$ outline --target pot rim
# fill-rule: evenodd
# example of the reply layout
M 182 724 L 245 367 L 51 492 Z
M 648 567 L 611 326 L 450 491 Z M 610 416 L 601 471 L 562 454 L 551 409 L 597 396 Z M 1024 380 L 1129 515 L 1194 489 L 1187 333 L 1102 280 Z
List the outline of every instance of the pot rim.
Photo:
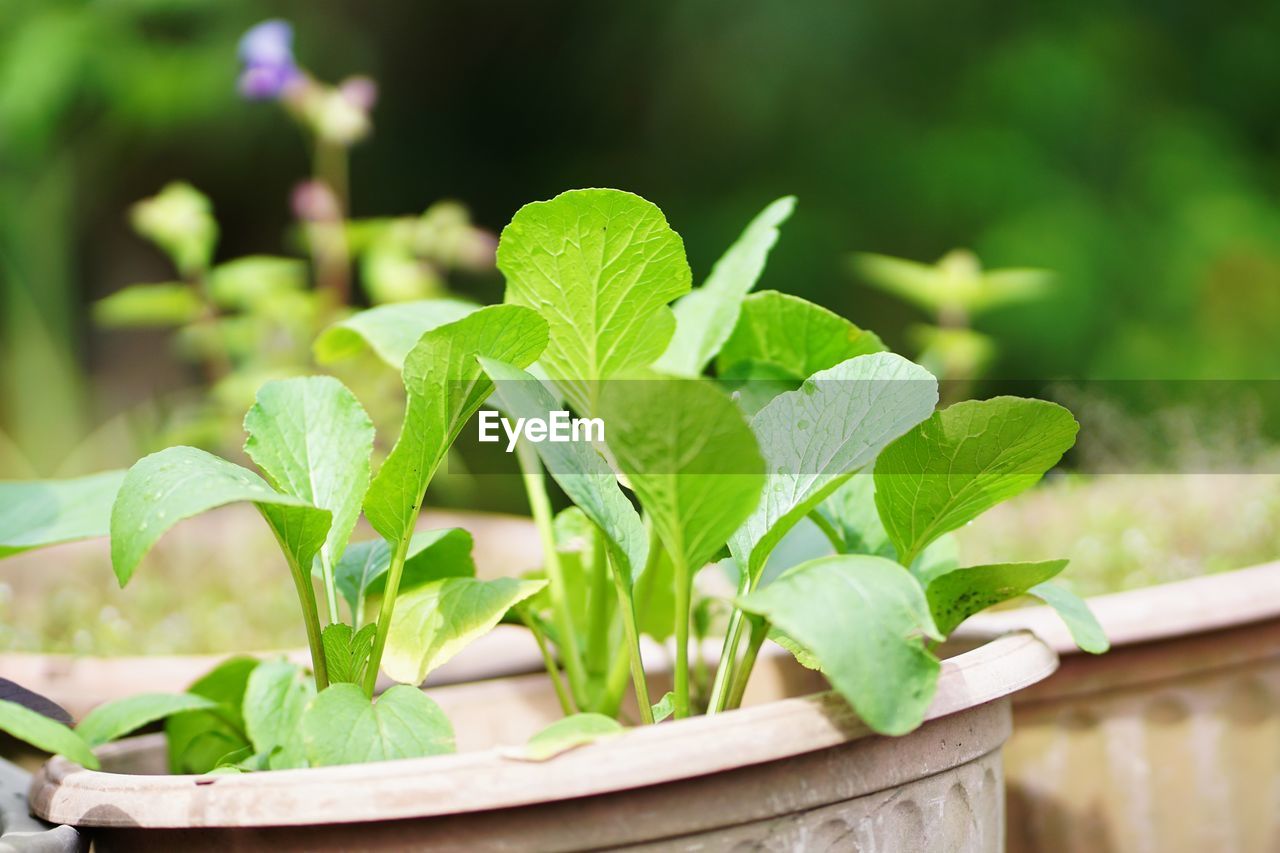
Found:
M 1252 567 L 1087 598 L 1087 603 L 1114 648 L 1141 644 L 1176 637 L 1206 633 L 1280 618 L 1280 560 Z M 965 622 L 952 636 L 956 641 L 981 641 L 1013 631 L 1030 630 L 1061 656 L 1081 654 L 1064 623 L 1049 606 L 1036 606 L 978 614 Z
M 91 771 L 63 757 L 52 758 L 34 777 L 30 798 L 33 811 L 47 820 L 83 826 L 191 827 L 312 825 L 417 818 L 515 807 L 607 793 L 708 775 L 836 746 L 871 734 L 836 693 L 828 692 L 804 697 L 785 699 L 709 717 L 704 716 L 635 729 L 538 763 L 513 758 L 502 748 L 433 757 L 323 768 L 221 776 L 143 776 Z M 936 693 L 925 721 L 955 714 L 999 699 L 1048 677 L 1057 668 L 1057 655 L 1031 633 L 1022 632 L 997 639 L 944 662 Z M 109 744 L 96 751 L 103 758 L 160 745 L 163 735 L 150 735 Z M 268 814 L 270 819 L 244 820 L 245 813 Z M 120 801 L 140 806 L 127 814 Z

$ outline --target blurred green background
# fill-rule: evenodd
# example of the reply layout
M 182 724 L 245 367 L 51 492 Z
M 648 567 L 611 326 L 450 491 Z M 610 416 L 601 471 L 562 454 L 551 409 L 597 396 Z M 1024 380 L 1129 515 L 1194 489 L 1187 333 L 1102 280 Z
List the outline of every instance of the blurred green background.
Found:
M 1280 374 L 1280 157 L 1280 53 L 1274 50 L 1280 7 L 1255 1 L 1220 7 L 1186 4 L 831 2 L 672 0 L 625 4 L 570 2 L 247 2 L 243 0 L 8 0 L 0 6 L 0 274 L 3 278 L 3 431 L 15 443 L 0 474 L 17 475 L 15 455 L 40 474 L 63 473 L 68 449 L 114 412 L 161 389 L 192 381 L 179 364 L 156 356 L 165 335 L 95 331 L 87 320 L 86 304 L 129 282 L 163 277 L 163 258 L 129 232 L 124 210 L 172 178 L 187 179 L 210 194 L 224 230 L 219 257 L 279 249 L 289 222 L 288 191 L 310 168 L 303 138 L 275 105 L 240 101 L 235 90 L 237 38 L 250 24 L 279 15 L 296 24 L 298 60 L 325 80 L 365 72 L 380 82 L 374 137 L 353 152 L 353 214 L 415 213 L 442 196 L 462 199 L 482 225 L 496 232 L 520 204 L 581 185 L 629 188 L 658 203 L 684 237 L 698 278 L 752 215 L 770 199 L 793 192 L 800 200 L 761 285 L 804 295 L 880 332 L 893 346 L 918 313 L 857 281 L 846 264 L 848 251 L 869 250 L 931 261 L 957 246 L 970 247 L 990 266 L 1042 266 L 1060 274 L 1049 299 L 996 311 L 978 324 L 1002 343 L 992 375 L 1004 377 L 1259 377 Z M 477 296 L 497 298 L 497 277 L 476 284 Z
M 127 208 L 177 178 L 209 194 L 222 228 L 217 261 L 251 253 L 302 254 L 292 233 L 291 190 L 312 169 L 306 137 L 275 103 L 248 103 L 237 96 L 237 40 L 266 17 L 293 21 L 299 62 L 325 81 L 366 73 L 380 84 L 373 136 L 352 150 L 352 215 L 415 215 L 444 197 L 464 201 L 478 224 L 496 233 L 520 205 L 575 187 L 613 185 L 657 202 L 686 242 L 697 282 L 757 210 L 784 193 L 799 197 L 760 286 L 802 295 L 877 331 L 893 348 L 914 352 L 907 330 L 927 315 L 858 279 L 849 253 L 866 250 L 932 262 L 957 246 L 972 249 L 988 267 L 1044 267 L 1058 274 L 1049 296 L 982 314 L 974 324 L 1000 344 L 988 375 L 1035 394 L 1060 379 L 1280 379 L 1280 50 L 1280 5 L 1253 0 L 1221 5 L 1139 2 L 976 3 L 658 0 L 643 3 L 173 0 L 3 0 L 0 23 L 0 477 L 62 476 L 134 461 L 139 450 L 111 426 L 141 403 L 201 385 L 200 370 L 174 356 L 168 331 L 103 331 L 89 320 L 91 302 L 134 282 L 170 279 L 167 259 L 130 230 Z M 968 547 L 1035 560 L 1052 544 L 1083 566 L 1086 592 L 1273 559 L 1280 481 L 1253 479 L 1064 478 L 969 536 Z M 486 486 L 464 494 L 468 504 L 519 509 L 519 490 Z M 501 298 L 501 280 L 493 273 L 464 279 L 464 292 L 483 301 Z M 83 590 L 85 608 L 127 606 L 104 582 Z M 208 641 L 173 640 L 172 649 L 207 648 Z M 53 644 L 83 649 L 90 638 Z

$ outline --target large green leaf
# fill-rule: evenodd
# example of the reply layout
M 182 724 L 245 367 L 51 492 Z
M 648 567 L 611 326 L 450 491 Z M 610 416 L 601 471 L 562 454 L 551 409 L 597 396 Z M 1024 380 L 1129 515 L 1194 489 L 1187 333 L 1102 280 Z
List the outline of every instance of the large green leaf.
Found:
M 496 261 L 507 280 L 506 301 L 538 309 L 550 324 L 550 341 L 540 363 L 580 414 L 595 414 L 599 382 L 652 363 L 667 348 L 676 323 L 667 303 L 690 290 L 691 276 L 682 241 L 656 206 L 634 194 L 608 189 L 589 189 L 566 192 L 548 201 L 529 204 L 520 209 L 501 234 Z
M 217 703 L 217 710 L 188 711 L 172 715 L 166 720 L 165 730 L 168 747 L 170 772 L 177 774 L 200 774 L 213 770 L 224 756 L 250 747 L 244 731 L 243 702 L 249 677 L 259 664 L 257 660 L 247 657 L 234 657 L 223 662 L 191 685 L 185 692 L 207 698 Z
M 693 572 L 714 557 L 730 535 L 756 507 L 764 481 L 764 463 L 753 432 L 730 398 L 707 379 L 655 379 L 608 383 L 600 404 L 607 427 L 606 441 L 654 525 L 667 551 Z
M 543 580 L 520 580 L 510 578 L 482 581 L 472 578 L 448 578 L 432 582 L 400 596 L 391 621 L 382 668 L 393 680 L 414 685 L 420 684 L 432 670 L 444 663 L 472 641 L 492 629 L 512 606 L 534 594 L 547 583 Z
M 1068 560 L 1061 559 L 1046 562 L 998 564 L 959 568 L 936 576 L 927 582 L 926 594 L 935 624 L 942 635 L 947 636 L 969 617 L 989 607 L 1027 594 L 1031 588 L 1058 575 L 1066 567 Z
M 320 553 L 322 563 L 330 567 L 344 553 L 351 532 L 357 522 L 370 476 L 370 461 L 374 438 L 374 426 L 358 400 L 342 383 L 332 377 L 314 376 L 273 381 L 262 386 L 243 423 L 248 436 L 244 449 L 279 490 L 331 513 L 332 522 Z
M 886 349 L 878 337 L 828 310 L 798 297 L 773 291 L 763 291 L 749 296 L 743 301 L 741 314 L 731 335 L 721 349 L 717 359 L 717 375 L 731 379 L 789 379 L 797 382 L 856 356 L 881 352 Z
M 523 747 L 503 752 L 506 757 L 530 761 L 545 761 L 572 749 L 622 734 L 626 730 L 616 719 L 599 713 L 577 713 L 555 722 L 533 735 Z
M 249 677 L 243 701 L 243 713 L 246 732 L 256 753 L 267 756 L 267 765 L 273 769 L 285 769 L 304 766 L 306 752 L 302 734 L 301 725 L 307 705 L 316 695 L 315 685 L 305 670 L 287 660 L 265 661 L 254 669 Z
M 744 610 L 761 615 L 815 657 L 825 676 L 871 729 L 883 734 L 901 735 L 919 726 L 935 691 L 941 663 L 925 646 L 924 638 L 941 639 L 932 622 L 924 591 L 913 577 L 894 562 L 880 557 L 842 555 L 821 558 L 796 567 L 770 584 L 737 601 Z
M 476 573 L 472 556 L 473 538 L 467 530 L 460 528 L 446 528 L 415 532 L 410 540 L 400 586 L 402 592 L 445 577 L 472 577 Z M 384 539 L 376 539 L 349 544 L 335 568 L 335 581 L 339 592 L 355 613 L 362 598 L 382 592 L 392 556 L 391 546 Z
M 406 358 L 403 374 L 408 402 L 400 437 L 367 492 L 363 508 L 370 523 L 382 537 L 397 543 L 413 528 L 424 491 L 459 431 L 491 392 L 492 384 L 476 359 L 478 355 L 527 366 L 538 358 L 547 344 L 547 323 L 534 311 L 515 305 L 488 306 L 456 321 L 426 332 Z
M 99 769 L 99 763 L 89 746 L 77 733 L 62 723 L 14 702 L 0 699 L 0 731 L 46 752 L 63 755 L 91 769 Z
M 398 370 L 403 368 L 406 357 L 425 333 L 442 325 L 456 321 L 478 310 L 479 305 L 461 300 L 440 298 L 378 306 L 355 314 L 330 326 L 315 341 L 313 348 L 318 363 L 327 364 L 357 355 L 367 346 L 382 360 Z
M 605 534 L 611 556 L 627 577 L 635 580 L 645 563 L 647 552 L 647 537 L 639 515 L 619 487 L 615 474 L 595 448 L 584 442 L 548 442 L 533 444 L 547 470 L 574 503 Z M 550 412 L 563 409 L 541 382 L 525 371 L 501 362 L 482 358 L 481 363 L 494 382 L 494 396 L 499 406 L 512 418 L 548 418 Z
M 100 705 L 88 713 L 77 726 L 76 731 L 84 741 L 92 747 L 106 743 L 144 726 L 179 713 L 218 707 L 214 700 L 199 695 L 186 693 L 169 694 L 161 693 L 151 693 L 130 696 Z
M 71 541 L 109 535 L 112 503 L 125 477 L 125 471 L 109 471 L 85 477 L 63 480 L 0 482 L 0 559 L 29 549 Z
M 872 463 L 883 447 L 929 416 L 938 400 L 937 382 L 926 370 L 897 355 L 880 353 L 852 358 L 807 379 L 799 389 L 779 395 L 752 417 L 751 426 L 765 459 L 767 479 L 759 504 L 730 540 L 731 552 L 753 579 L 758 578 L 770 553 L 785 534 L 857 470 Z
M 903 563 L 909 565 L 925 546 L 944 533 L 958 528 L 989 508 L 1032 487 L 1073 444 L 1079 426 L 1066 408 L 1044 401 L 1001 396 L 990 400 L 961 402 L 940 411 L 888 446 L 880 455 L 875 468 L 876 502 L 880 517 Z
M 703 286 L 685 295 L 672 307 L 676 317 L 676 329 L 668 348 L 654 365 L 655 369 L 675 376 L 694 377 L 700 375 L 734 330 L 744 298 L 761 277 L 769 253 L 779 237 L 779 226 L 789 218 L 795 207 L 795 196 L 776 199 L 754 218 L 737 240 L 716 263 Z
M 175 446 L 143 458 L 128 471 L 111 512 L 111 546 L 113 566 L 121 587 L 127 583 L 140 561 L 164 533 L 180 521 L 217 507 L 237 502 L 253 502 L 269 522 L 295 570 L 309 573 L 312 561 L 325 540 L 330 524 L 330 512 L 312 506 L 298 498 L 281 494 L 254 473 L 199 449 Z
M 1080 648 L 1088 653 L 1097 654 L 1105 653 L 1110 647 L 1110 643 L 1101 626 L 1084 601 L 1070 591 L 1056 584 L 1046 582 L 1038 584 L 1027 591 L 1029 594 L 1042 600 L 1056 611 L 1071 632 L 1073 639 Z
M 451 724 L 438 705 L 415 687 L 395 685 L 372 702 L 357 685 L 343 683 L 330 686 L 319 694 L 310 705 L 301 724 L 310 765 L 318 767 L 430 756 L 454 752 L 454 736 Z

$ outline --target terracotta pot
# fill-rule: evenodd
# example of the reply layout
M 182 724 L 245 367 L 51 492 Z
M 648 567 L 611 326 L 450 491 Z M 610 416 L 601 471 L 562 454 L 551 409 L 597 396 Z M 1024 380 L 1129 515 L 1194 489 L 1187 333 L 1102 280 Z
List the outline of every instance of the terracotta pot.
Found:
M 98 750 L 107 772 L 91 772 L 61 757 L 48 762 L 32 784 L 33 811 L 45 818 L 92 829 L 97 850 L 335 850 L 339 849 L 528 850 L 630 849 L 634 850 L 831 849 L 994 851 L 1003 844 L 1004 795 L 999 753 L 1010 727 L 1008 695 L 1046 677 L 1057 665 L 1052 651 L 1027 633 L 1005 637 L 947 661 L 926 725 L 899 739 L 869 735 L 841 699 L 829 693 L 787 699 L 817 687 L 821 678 L 778 655 L 761 660 L 744 710 L 636 729 L 538 764 L 512 758 L 495 744 L 520 743 L 559 714 L 545 677 L 527 676 L 431 690 L 459 726 L 459 755 L 344 767 L 213 777 L 165 777 L 161 736 L 134 738 Z
M 30 816 L 27 801 L 27 793 L 31 783 L 31 775 L 14 764 L 0 760 L 0 853 L 78 853 L 88 849 L 88 838 L 72 827 L 51 825 Z
M 97 657 L 65 654 L 1 653 L 0 674 L 58 702 L 78 719 L 101 702 L 139 693 L 181 690 L 232 654 Z M 433 511 L 423 514 L 422 528 L 462 527 L 474 533 L 477 571 L 483 578 L 514 574 L 540 565 L 541 551 L 535 528 L 528 518 L 487 513 Z M 521 628 L 500 626 L 432 674 L 429 684 L 445 684 L 537 671 L 543 664 L 536 646 Z M 107 543 L 95 540 L 17 556 L 0 564 L 0 570 L 16 582 L 35 575 L 40 583 L 69 582 L 66 570 L 110 572 Z M 271 536 L 251 508 L 232 507 L 186 523 L 170 536 L 215 549 L 219 542 L 262 527 L 265 539 Z M 252 653 L 259 657 L 281 653 L 309 666 L 309 655 L 305 649 Z M 175 589 L 175 603 L 181 594 Z
M 1031 628 L 1063 657 L 1057 674 L 1014 697 L 1014 734 L 1004 750 L 1009 799 L 1009 850 L 1018 851 L 1244 852 L 1280 850 L 1280 562 L 1254 568 L 1094 598 L 1089 602 L 1114 645 L 1106 656 L 1078 653 L 1060 622 L 1043 608 L 996 612 L 970 620 L 961 633 L 978 640 L 1012 628 Z

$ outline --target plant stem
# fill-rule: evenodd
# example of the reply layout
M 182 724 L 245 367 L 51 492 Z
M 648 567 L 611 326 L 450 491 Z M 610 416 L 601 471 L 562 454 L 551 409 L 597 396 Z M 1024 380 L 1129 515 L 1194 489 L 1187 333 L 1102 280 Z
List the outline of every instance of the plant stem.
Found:
M 710 715 L 725 710 L 729 691 L 732 684 L 732 678 L 744 617 L 743 611 L 735 607 L 731 613 L 730 618 L 716 671 L 711 693 L 708 702 L 707 714 Z M 744 569 L 739 579 L 738 596 L 746 595 L 750 590 L 750 580 Z
M 591 609 L 586 646 L 584 652 L 588 674 L 594 680 L 609 670 L 609 648 L 610 606 L 613 598 L 610 588 L 610 568 L 606 552 L 605 537 L 601 530 L 592 525 L 591 594 Z
M 322 553 L 321 562 L 323 581 L 326 593 L 326 600 L 329 625 L 342 621 L 338 607 L 336 589 L 332 561 Z M 357 622 L 356 626 L 357 630 L 359 626 Z
M 636 613 L 628 579 L 624 578 L 616 563 L 610 560 L 619 609 L 623 619 L 624 635 L 633 683 L 643 724 L 653 723 L 652 707 L 648 693 L 644 667 L 640 645 Z
M 840 554 L 844 553 L 845 545 L 844 539 L 827 518 L 815 509 L 808 514 L 808 518 L 815 524 L 824 535 L 833 547 L 836 554 Z
M 628 679 L 630 656 L 627 649 L 620 646 L 609 668 L 602 697 L 598 705 L 597 711 L 608 716 L 617 717 L 625 692 Z M 642 720 L 652 721 L 652 708 L 647 703 L 647 690 L 644 698 L 637 697 L 637 703 L 640 707 Z
M 397 544 L 390 563 L 376 627 L 375 639 L 364 678 L 364 691 L 371 699 L 375 689 L 381 661 L 385 648 L 391 620 L 413 530 L 412 525 Z M 421 499 L 409 515 L 410 519 L 416 519 L 420 509 Z
M 286 557 L 295 585 L 302 611 L 312 662 L 313 675 L 318 692 L 328 686 L 327 665 L 321 634 L 321 630 L 315 593 L 309 569 L 304 571 L 295 558 L 271 518 L 260 506 L 259 511 L 267 521 Z
M 746 689 L 759 651 L 768 634 L 768 622 L 762 618 L 754 618 L 752 622 L 752 627 L 747 648 L 735 672 L 735 679 L 726 704 L 726 709 L 731 710 L 740 707 Z
M 567 716 L 573 713 L 573 703 L 567 692 L 557 664 L 547 644 L 546 637 L 533 619 L 524 617 L 521 613 L 523 621 L 534 637 L 537 644 L 563 713 Z
M 540 537 L 549 584 L 548 589 L 552 605 L 553 619 L 558 635 L 560 656 L 564 662 L 575 704 L 580 709 L 587 706 L 586 675 L 577 638 L 568 606 L 567 587 L 555 544 L 552 512 L 546 490 L 542 467 L 534 449 L 526 442 L 517 442 L 517 455 L 532 515 Z
M 310 223 L 308 228 L 316 261 L 319 287 L 330 294 L 330 310 L 337 310 L 350 302 L 350 273 L 345 224 L 349 209 L 349 191 L 347 151 L 344 147 L 318 139 L 315 152 L 314 170 L 317 180 L 329 188 L 336 202 L 337 214 L 332 221 Z
M 674 717 L 678 719 L 689 717 L 689 672 L 688 649 L 690 626 L 690 605 L 692 580 L 684 553 L 672 553 L 671 557 L 674 571 L 675 593 L 675 623 L 674 628 L 676 647 L 676 663 L 674 677 Z

